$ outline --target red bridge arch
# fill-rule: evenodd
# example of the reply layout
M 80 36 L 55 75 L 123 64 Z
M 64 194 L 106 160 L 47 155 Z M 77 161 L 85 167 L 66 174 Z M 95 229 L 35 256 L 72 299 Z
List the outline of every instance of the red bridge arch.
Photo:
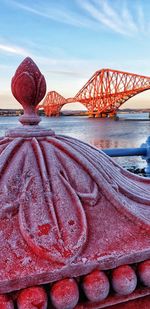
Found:
M 119 107 L 130 98 L 143 91 L 150 89 L 150 77 L 148 77 L 136 74 L 125 72 L 109 69 L 103 69 L 95 72 L 95 73 L 74 97 L 66 99 L 56 92 L 52 91 L 48 93 L 42 105 L 47 116 L 55 115 L 59 113 L 63 105 L 67 103 L 79 102 L 86 106 L 90 115 L 94 114 L 98 115 L 107 114 L 115 114 Z

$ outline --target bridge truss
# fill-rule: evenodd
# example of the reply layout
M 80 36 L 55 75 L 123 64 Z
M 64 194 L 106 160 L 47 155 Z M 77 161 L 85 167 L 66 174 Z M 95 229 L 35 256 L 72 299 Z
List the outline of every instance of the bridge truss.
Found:
M 96 72 L 73 98 L 66 99 L 56 92 L 52 91 L 48 93 L 42 105 L 47 116 L 58 115 L 63 105 L 67 103 L 78 102 L 82 103 L 87 109 L 90 115 L 99 115 L 106 114 L 114 115 L 120 106 L 130 98 L 141 92 L 150 89 L 150 77 L 143 76 L 131 73 L 125 72 L 109 69 L 103 69 Z

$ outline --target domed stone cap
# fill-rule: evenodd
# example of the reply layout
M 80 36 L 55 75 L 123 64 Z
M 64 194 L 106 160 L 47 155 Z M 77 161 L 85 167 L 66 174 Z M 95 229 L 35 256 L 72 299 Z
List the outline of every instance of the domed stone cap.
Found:
M 75 139 L 58 135 L 35 124 L 37 118 L 35 106 L 39 101 L 36 94 L 29 96 L 16 91 L 15 87 L 28 90 L 32 93 L 30 85 L 26 88 L 26 73 L 21 85 L 13 84 L 13 92 L 16 96 L 27 109 L 26 118 L 22 120 L 24 126 L 7 133 L 5 138 L 0 141 L 0 269 L 0 293 L 8 292 L 30 286 L 55 281 L 64 277 L 74 277 L 89 273 L 93 269 L 98 268 L 105 270 L 121 265 L 139 262 L 149 258 L 150 252 L 150 180 L 133 175 L 120 167 L 110 158 L 89 145 Z M 28 62 L 28 71 L 32 76 L 35 69 L 32 61 L 27 58 L 23 63 Z M 20 76 L 22 72 L 17 70 Z M 37 92 L 41 93 L 38 87 Z M 24 70 L 25 65 L 21 66 Z

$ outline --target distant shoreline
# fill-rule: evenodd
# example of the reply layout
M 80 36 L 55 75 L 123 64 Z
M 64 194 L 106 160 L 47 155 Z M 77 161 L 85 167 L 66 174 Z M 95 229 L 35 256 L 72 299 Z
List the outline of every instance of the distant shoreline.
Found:
M 0 109 L 0 117 L 10 117 L 15 116 L 13 117 L 20 116 L 23 114 L 23 110 L 21 109 Z M 60 111 L 60 116 L 88 116 L 88 112 L 87 111 L 77 110 L 66 110 L 61 112 Z M 118 110 L 118 113 L 116 114 L 122 114 L 126 115 L 127 114 L 131 114 L 135 115 L 136 113 L 141 114 L 146 113 L 150 113 L 150 109 L 143 110 L 143 109 L 126 109 L 122 110 Z M 39 115 L 41 116 L 45 116 L 44 110 L 39 110 Z M 145 119 L 141 118 L 143 119 L 137 119 L 140 120 L 148 121 L 150 119 Z M 135 119 L 127 119 L 130 120 L 137 120 Z M 123 120 L 128 120 L 126 119 L 125 119 Z

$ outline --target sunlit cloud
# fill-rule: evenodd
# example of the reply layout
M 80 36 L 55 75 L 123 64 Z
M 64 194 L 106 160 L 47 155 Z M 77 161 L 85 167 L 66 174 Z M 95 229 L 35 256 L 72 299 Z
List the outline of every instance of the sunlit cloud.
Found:
M 0 44 L 0 52 L 8 53 L 22 56 L 26 56 L 29 55 L 29 52 L 27 51 L 23 48 L 17 46 L 4 44 Z

